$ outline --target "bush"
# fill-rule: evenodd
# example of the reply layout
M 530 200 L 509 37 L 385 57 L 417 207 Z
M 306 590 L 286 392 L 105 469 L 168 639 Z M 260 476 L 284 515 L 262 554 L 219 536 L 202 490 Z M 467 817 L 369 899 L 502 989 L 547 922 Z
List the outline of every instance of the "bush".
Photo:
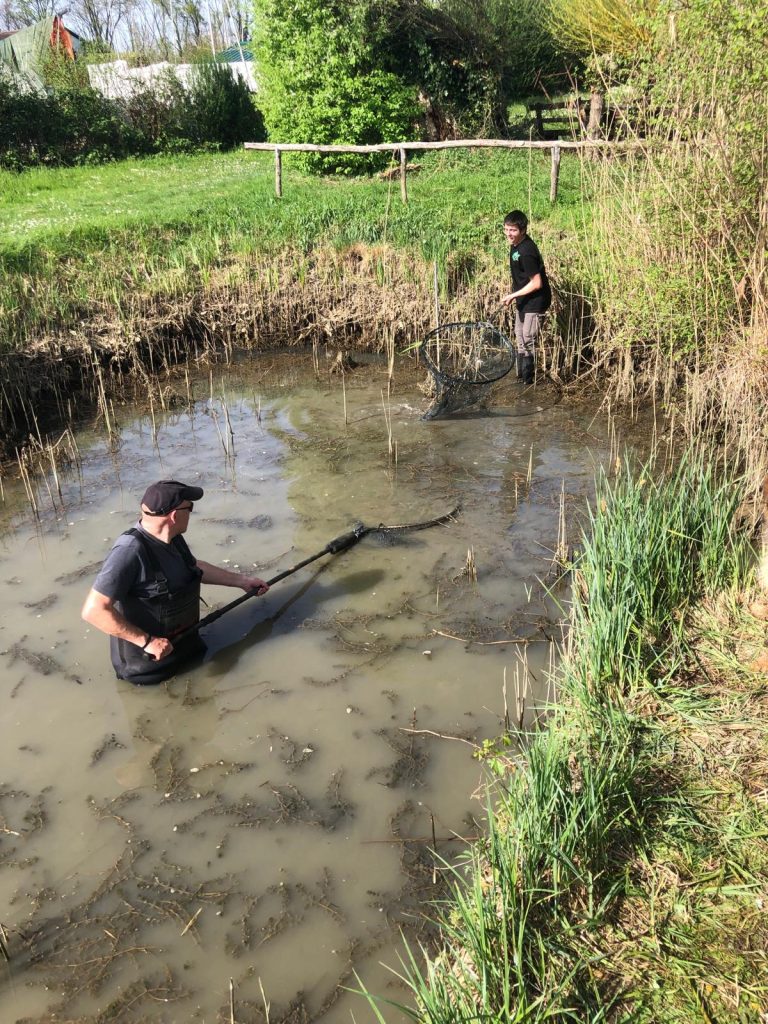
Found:
M 35 164 L 78 164 L 122 157 L 145 150 L 145 143 L 141 133 L 132 127 L 114 104 L 91 89 L 66 89 L 48 95 L 24 91 L 10 78 L 0 75 L 0 166 L 16 170 Z
M 70 68 L 62 68 L 59 61 L 48 78 L 60 84 L 46 93 L 25 92 L 13 79 L 0 75 L 0 166 L 16 170 L 38 164 L 73 165 L 157 153 L 173 153 L 205 148 L 228 149 L 247 141 L 264 139 L 263 123 L 244 82 L 235 79 L 226 67 L 210 63 L 200 65 L 191 91 L 187 91 L 171 73 L 159 87 L 143 89 L 120 101 L 109 100 L 83 83 Z
M 378 59 L 387 22 L 368 0 L 343 0 L 327 5 L 318 0 L 267 0 L 259 7 L 254 44 L 260 56 L 261 99 L 268 132 L 273 141 L 327 144 L 373 144 L 414 139 L 418 112 L 414 88 L 392 71 L 383 69 Z M 310 155 L 303 161 L 309 169 L 321 171 L 369 171 L 387 163 L 388 154 L 358 155 Z
M 193 86 L 188 98 L 188 137 L 198 145 L 213 145 L 228 150 L 247 141 L 262 141 L 266 137 L 261 113 L 257 110 L 245 82 L 233 76 L 225 65 L 207 62 L 199 65 L 194 80 Z
M 446 0 L 438 6 L 420 2 L 412 3 L 402 0 L 402 12 L 393 20 L 388 47 L 407 77 L 415 82 L 435 112 L 437 119 L 455 136 L 477 136 L 503 134 L 506 129 L 506 111 L 511 99 L 527 95 L 540 87 L 541 80 L 555 73 L 564 73 L 568 55 L 550 33 L 547 20 L 548 0 L 518 0 L 514 6 L 503 0 Z

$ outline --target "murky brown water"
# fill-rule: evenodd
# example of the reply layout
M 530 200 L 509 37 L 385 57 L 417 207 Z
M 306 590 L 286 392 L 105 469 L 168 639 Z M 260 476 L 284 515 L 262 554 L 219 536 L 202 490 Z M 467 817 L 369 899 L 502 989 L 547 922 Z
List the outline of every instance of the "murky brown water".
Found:
M 21 492 L 6 484 L 0 551 L 0 659 L 3 687 L 0 805 L 0 921 L 7 929 L 11 963 L 0 967 L 0 1020 L 229 1022 L 231 977 L 237 1022 L 268 1020 L 374 1020 L 363 1000 L 338 986 L 356 986 L 353 971 L 385 998 L 404 995 L 380 960 L 397 967 L 398 933 L 420 934 L 424 902 L 433 896 L 432 822 L 441 854 L 451 860 L 463 846 L 448 837 L 476 835 L 484 806 L 474 796 L 482 777 L 470 745 L 501 732 L 505 675 L 511 715 L 515 718 L 515 681 L 526 658 L 537 700 L 544 701 L 558 613 L 542 586 L 557 539 L 563 481 L 569 510 L 583 505 L 596 463 L 608 457 L 607 427 L 589 411 L 577 414 L 545 386 L 529 399 L 511 392 L 493 414 L 423 423 L 414 379 L 401 379 L 388 399 L 382 366 L 362 367 L 346 378 L 346 417 L 340 377 L 313 380 L 307 360 L 260 360 L 214 372 L 212 387 L 199 380 L 194 410 L 141 417 L 134 408 L 117 409 L 121 437 L 114 451 L 97 430 L 79 434 L 83 470 L 62 473 L 63 508 L 40 486 L 41 523 L 35 525 Z M 319 561 L 209 627 L 210 656 L 202 667 L 157 688 L 135 688 L 112 677 L 106 638 L 83 625 L 78 613 L 97 567 L 116 535 L 132 523 L 146 483 L 165 476 L 203 484 L 187 540 L 201 558 L 270 576 L 320 549 L 355 523 L 398 523 L 432 518 L 463 502 L 460 521 L 384 544 L 371 537 L 338 558 Z M 223 604 L 240 592 L 204 587 L 208 602 Z M 465 570 L 470 547 L 477 567 L 476 583 Z M 229 443 L 223 396 L 235 436 Z

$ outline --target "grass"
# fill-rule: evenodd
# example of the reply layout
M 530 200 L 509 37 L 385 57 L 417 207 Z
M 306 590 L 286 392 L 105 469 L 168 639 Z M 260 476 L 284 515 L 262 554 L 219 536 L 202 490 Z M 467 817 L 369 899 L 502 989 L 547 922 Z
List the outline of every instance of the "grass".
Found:
M 320 230 L 347 241 L 382 240 L 383 231 L 395 242 L 410 244 L 415 240 L 440 249 L 443 240 L 450 237 L 452 247 L 464 237 L 484 245 L 500 237 L 499 219 L 514 204 L 529 209 L 537 220 L 549 219 L 549 158 L 541 153 L 526 154 L 488 151 L 425 154 L 418 177 L 409 176 L 410 204 L 400 207 L 399 186 L 374 178 L 330 179 L 311 177 L 291 168 L 292 155 L 284 153 L 285 193 L 281 200 L 275 199 L 271 154 L 235 152 L 231 153 L 131 160 L 89 168 L 39 169 L 17 174 L 0 171 L 0 229 L 3 252 L 23 246 L 55 243 L 71 233 L 168 225 L 192 216 L 197 224 L 218 224 L 222 230 L 241 227 L 245 218 L 260 236 L 286 244 L 295 241 L 296 231 L 305 221 L 310 233 Z M 557 213 L 579 204 L 578 164 L 567 160 L 563 164 L 562 190 Z
M 528 208 L 539 231 L 544 223 L 558 231 L 573 223 L 581 208 L 578 162 L 564 160 L 560 202 L 551 210 L 548 198 L 549 163 L 545 154 L 480 153 L 426 155 L 420 175 L 409 179 L 410 203 L 401 205 L 398 184 L 375 179 L 316 179 L 291 169 L 291 157 L 285 157 L 284 198 L 275 199 L 270 155 L 240 153 L 128 161 L 103 167 L 29 171 L 19 175 L 0 173 L 0 335 L 6 348 L 23 348 L 41 334 L 68 328 L 94 311 L 119 310 L 123 298 L 137 289 L 175 294 L 178 274 L 184 274 L 188 288 L 215 269 L 234 260 L 290 252 L 306 253 L 315 247 L 386 244 L 441 263 L 459 253 L 488 254 L 497 261 L 500 280 L 504 280 L 504 244 L 498 224 L 510 206 Z
M 431 1024 L 453 1024 L 457 1021 L 534 1022 L 762 1023 L 768 1010 L 768 933 L 764 910 L 768 895 L 768 832 L 764 806 L 768 787 L 768 738 L 764 678 L 747 667 L 763 643 L 763 627 L 745 611 L 743 597 L 752 580 L 749 539 L 732 528 L 742 483 L 691 453 L 673 473 L 662 473 L 654 463 L 600 482 L 591 531 L 577 560 L 569 646 L 560 683 L 564 699 L 543 732 L 528 738 L 525 752 L 507 761 L 507 772 L 489 800 L 489 833 L 457 871 L 454 896 L 436 911 L 441 930 L 438 950 L 411 950 L 401 970 L 414 996 L 409 1018 Z M 366 994 L 380 1021 L 386 1021 L 386 1005 Z

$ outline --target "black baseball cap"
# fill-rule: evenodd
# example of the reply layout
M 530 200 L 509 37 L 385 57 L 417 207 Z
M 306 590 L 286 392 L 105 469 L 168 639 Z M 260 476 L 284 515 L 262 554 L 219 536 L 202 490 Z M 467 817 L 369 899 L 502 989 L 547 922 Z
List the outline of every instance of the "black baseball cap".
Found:
M 202 498 L 204 493 L 203 488 L 187 485 L 175 480 L 163 480 L 152 484 L 147 489 L 142 499 L 142 505 L 148 510 L 148 514 L 159 516 L 166 515 L 176 508 L 184 501 L 195 502 Z

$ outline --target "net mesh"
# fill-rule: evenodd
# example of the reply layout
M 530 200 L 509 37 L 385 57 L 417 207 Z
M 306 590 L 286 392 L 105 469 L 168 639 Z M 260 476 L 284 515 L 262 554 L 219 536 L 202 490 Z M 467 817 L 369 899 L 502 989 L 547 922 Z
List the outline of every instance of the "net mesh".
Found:
M 431 419 L 485 403 L 490 397 L 492 384 L 506 375 L 515 364 L 515 348 L 508 337 L 492 324 L 480 321 L 443 324 L 426 336 L 419 348 L 419 355 L 431 375 L 431 403 L 424 415 L 424 419 Z

